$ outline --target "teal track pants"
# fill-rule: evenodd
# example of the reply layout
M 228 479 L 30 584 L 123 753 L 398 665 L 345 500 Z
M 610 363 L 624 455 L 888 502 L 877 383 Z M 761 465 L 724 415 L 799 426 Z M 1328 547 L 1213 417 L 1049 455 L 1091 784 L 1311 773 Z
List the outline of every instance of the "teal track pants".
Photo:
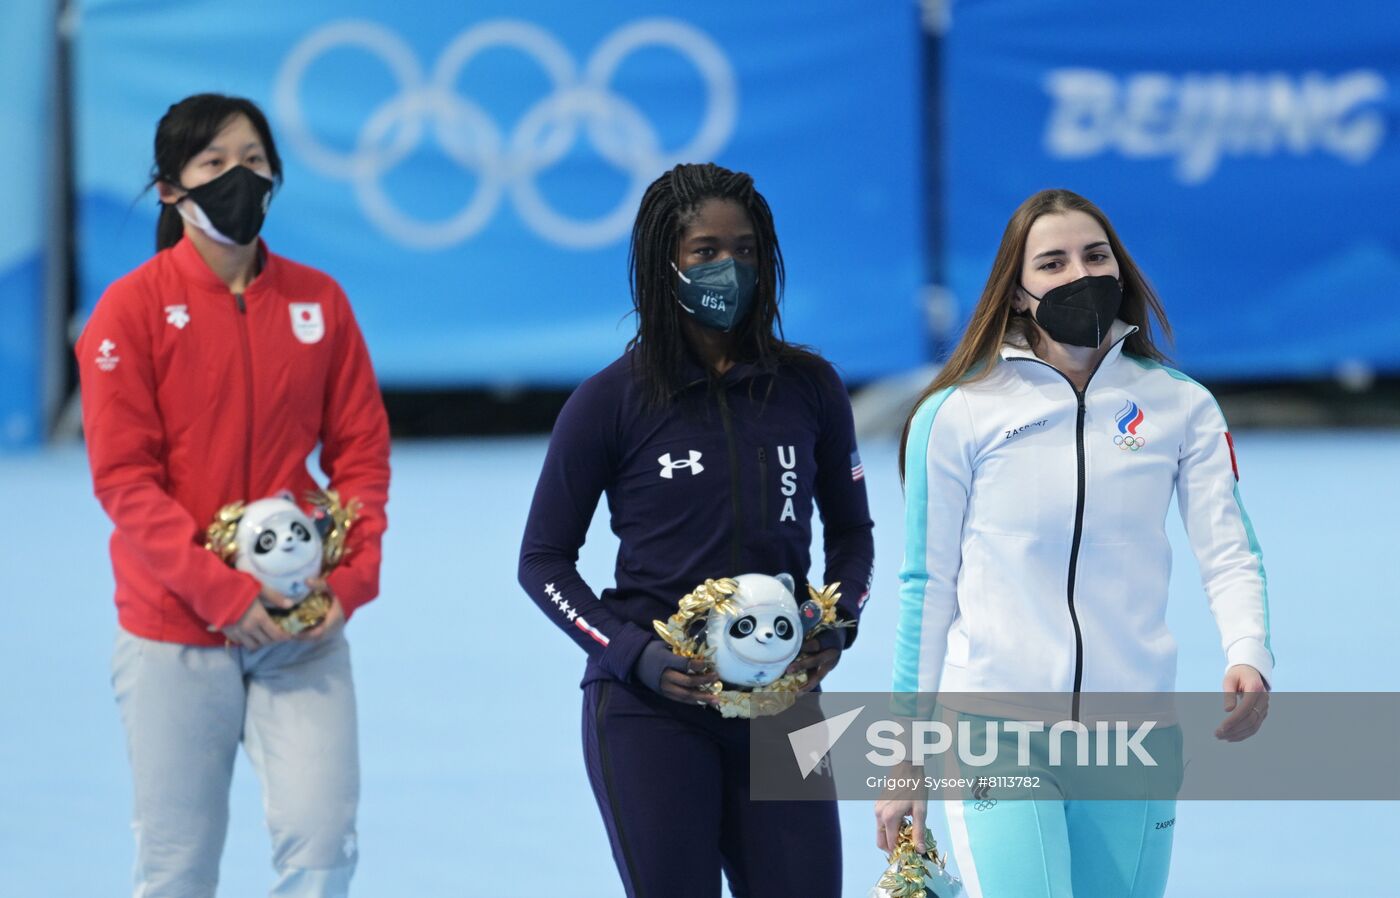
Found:
M 1165 893 L 1172 848 L 1176 802 L 1172 800 L 1120 801 L 1006 800 L 992 802 L 969 800 L 945 802 L 954 857 L 970 898 L 1159 898 Z
M 1040 783 L 1033 798 L 1010 798 L 1008 791 L 988 788 L 972 799 L 944 802 L 954 856 L 969 898 L 1160 898 L 1166 891 L 1176 816 L 1176 790 L 1180 787 L 1181 733 L 1172 725 L 1152 733 L 1144 743 L 1158 763 L 1153 769 L 1090 772 L 1065 759 L 1055 766 L 1049 763 L 1049 740 L 1042 734 L 1029 740 L 1028 766 L 1003 765 L 998 768 L 973 768 L 953 759 L 947 771 L 965 777 L 993 774 L 1030 775 Z M 944 710 L 945 721 L 970 721 L 978 734 L 991 718 Z M 1003 731 L 999 739 L 998 759 L 1016 758 L 1018 742 Z M 973 737 L 974 747 L 979 755 L 988 747 L 985 739 Z M 1112 794 L 1113 799 L 1074 798 L 1086 793 L 1097 796 Z M 1090 738 L 1090 758 L 1097 755 L 1097 738 Z

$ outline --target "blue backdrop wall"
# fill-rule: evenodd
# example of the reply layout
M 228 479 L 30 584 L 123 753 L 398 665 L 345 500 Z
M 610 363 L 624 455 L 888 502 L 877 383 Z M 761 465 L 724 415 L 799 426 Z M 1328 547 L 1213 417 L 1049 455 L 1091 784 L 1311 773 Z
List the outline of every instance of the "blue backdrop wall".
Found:
M 1024 197 L 1045 186 L 1069 186 L 1100 202 L 1162 295 L 1179 334 L 1175 354 L 1182 366 L 1204 379 L 1324 377 L 1349 369 L 1400 371 L 1400 217 L 1393 212 L 1400 179 L 1400 6 L 1361 0 L 1210 3 L 1092 5 L 1082 0 L 952 0 L 943 37 L 938 196 L 921 183 L 917 4 L 834 0 L 760 7 L 731 0 L 657 16 L 654 5 L 632 0 L 594 4 L 424 0 L 387 7 L 364 0 L 296 4 L 86 0 L 77 4 L 74 97 L 81 318 L 112 280 L 150 256 L 156 208 L 145 188 L 155 122 L 173 100 L 203 89 L 248 95 L 269 110 L 288 172 L 265 232 L 273 248 L 339 277 L 356 303 L 386 386 L 571 384 L 609 361 L 630 335 L 625 264 L 627 230 L 644 184 L 677 160 L 710 158 L 753 172 L 774 207 L 790 265 L 788 335 L 824 350 L 855 380 L 875 377 L 923 362 L 928 344 L 918 297 L 924 266 L 921 203 L 936 202 L 943 221 L 942 263 L 961 323 L 978 295 L 1007 216 Z M 0 152 L 13 176 L 0 241 L 0 448 L 31 445 L 42 436 L 43 292 L 48 236 L 53 5 L 36 0 L 0 5 L 0 107 L 14 125 Z
M 0 451 L 34 445 L 42 438 L 41 375 L 43 363 L 43 313 L 48 217 L 46 211 L 54 201 L 49 192 L 50 164 L 46 149 L 50 136 L 49 97 L 55 15 L 48 2 L 26 0 L 0 5 L 0 119 L 6 123 L 5 138 L 0 141 L 0 170 L 7 173 L 5 214 L 0 214 Z
M 241 3 L 87 0 L 77 44 L 78 189 L 83 307 L 90 308 L 109 282 L 151 255 L 155 194 L 142 197 L 155 125 L 171 101 L 207 89 L 250 96 L 268 111 L 285 163 L 285 186 L 275 199 L 264 234 L 274 250 L 332 273 L 352 297 L 385 385 L 575 383 L 618 355 L 631 332 L 625 248 L 641 191 L 662 171 L 679 161 L 715 161 L 751 172 L 774 209 L 790 275 L 785 319 L 788 337 L 820 347 L 853 378 L 871 378 L 919 363 L 925 350 L 917 292 L 922 276 L 918 129 L 917 11 L 913 3 L 813 0 L 800 4 L 760 4 L 731 0 L 690 7 L 621 0 L 587 4 L 496 0 L 392 4 L 358 0 Z
M 963 321 L 978 298 L 1007 219 L 1023 199 L 1043 187 L 1068 187 L 1099 203 L 1160 293 L 1178 335 L 1176 358 L 1193 375 L 1210 378 L 1318 377 L 1348 366 L 1400 372 L 1400 126 L 1400 4 L 1362 0 L 1261 0 L 1102 4 L 1073 0 L 954 0 L 946 39 L 945 98 L 946 270 Z

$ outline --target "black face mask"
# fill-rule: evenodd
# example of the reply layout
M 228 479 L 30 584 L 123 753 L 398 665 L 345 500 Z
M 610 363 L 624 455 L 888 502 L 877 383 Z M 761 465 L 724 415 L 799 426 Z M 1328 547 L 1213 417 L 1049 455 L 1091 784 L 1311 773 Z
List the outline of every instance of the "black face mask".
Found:
M 1060 344 L 1094 348 L 1100 345 L 1118 314 L 1122 300 L 1121 286 L 1115 276 L 1086 276 L 1051 289 L 1041 297 L 1034 318 L 1051 338 Z
M 234 166 L 213 180 L 188 190 L 187 196 L 198 208 L 191 213 L 181 210 L 182 216 L 218 242 L 245 245 L 252 242 L 260 232 L 272 197 L 273 181 L 240 164 Z

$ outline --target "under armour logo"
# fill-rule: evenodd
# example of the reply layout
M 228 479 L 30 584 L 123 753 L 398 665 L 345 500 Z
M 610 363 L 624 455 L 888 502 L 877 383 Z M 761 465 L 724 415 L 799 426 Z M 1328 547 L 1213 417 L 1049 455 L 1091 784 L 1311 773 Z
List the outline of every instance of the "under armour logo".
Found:
M 673 461 L 669 452 L 659 457 L 658 462 L 663 466 L 659 476 L 665 479 L 672 479 L 675 470 L 688 468 L 693 476 L 702 473 L 704 468 L 700 463 L 702 452 L 695 450 L 688 450 L 688 460 Z
M 165 306 L 166 318 L 167 323 L 174 326 L 178 329 L 182 329 L 190 322 L 190 318 L 187 305 L 186 304 Z

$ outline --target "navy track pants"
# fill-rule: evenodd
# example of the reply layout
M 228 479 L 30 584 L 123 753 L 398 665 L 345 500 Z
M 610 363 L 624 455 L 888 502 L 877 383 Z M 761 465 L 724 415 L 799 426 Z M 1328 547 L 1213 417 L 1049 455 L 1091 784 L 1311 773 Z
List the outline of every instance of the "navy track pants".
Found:
M 596 680 L 584 686 L 582 733 L 586 766 L 610 839 L 613 854 L 629 898 L 712 898 L 721 895 L 721 869 L 735 898 L 839 898 L 841 891 L 841 849 L 837 808 L 834 801 L 752 801 L 749 796 L 749 720 L 723 718 L 712 708 L 679 704 L 641 687 L 610 680 Z

